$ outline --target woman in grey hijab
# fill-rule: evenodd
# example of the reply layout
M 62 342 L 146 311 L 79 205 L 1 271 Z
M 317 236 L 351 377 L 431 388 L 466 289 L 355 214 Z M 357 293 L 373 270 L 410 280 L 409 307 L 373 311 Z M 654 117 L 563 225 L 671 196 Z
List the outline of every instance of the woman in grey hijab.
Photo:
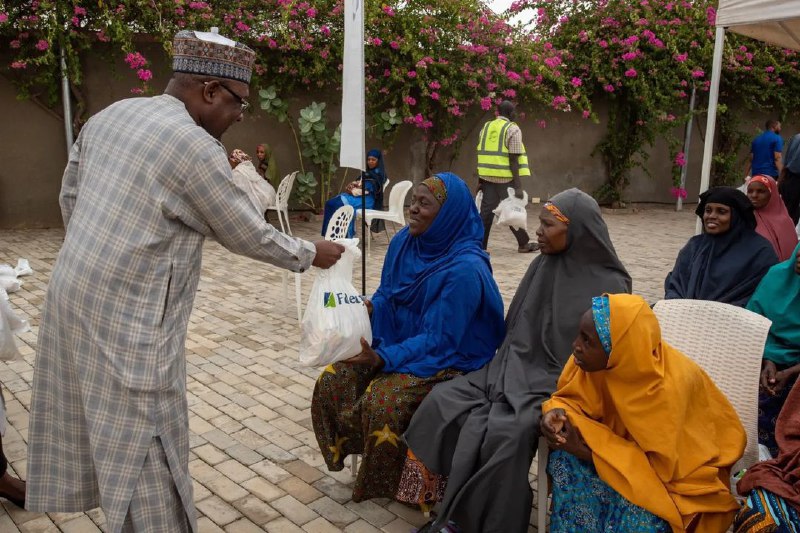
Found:
M 410 449 L 398 496 L 398 500 L 425 505 L 441 502 L 437 518 L 419 531 L 438 531 L 452 521 L 465 533 L 514 533 L 527 531 L 532 503 L 528 474 L 538 440 L 541 405 L 555 389 L 558 377 L 570 354 L 581 316 L 591 305 L 591 297 L 606 293 L 630 293 L 631 278 L 617 256 L 598 205 L 589 195 L 573 188 L 557 195 L 542 208 L 537 236 L 542 254 L 533 261 L 521 282 L 506 317 L 507 334 L 494 358 L 483 368 L 436 386 L 419 407 L 404 437 Z

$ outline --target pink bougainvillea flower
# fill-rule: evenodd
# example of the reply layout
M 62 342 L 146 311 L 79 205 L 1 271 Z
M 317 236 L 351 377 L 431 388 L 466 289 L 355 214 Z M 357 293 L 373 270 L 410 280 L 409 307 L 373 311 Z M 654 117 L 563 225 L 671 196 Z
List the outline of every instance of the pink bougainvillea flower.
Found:
M 143 55 L 138 52 L 133 53 L 128 53 L 125 58 L 124 61 L 128 64 L 131 69 L 138 69 L 143 67 L 146 65 L 147 61 Z
M 622 59 L 625 61 L 631 61 L 636 59 L 638 55 L 634 52 L 628 52 L 624 54 L 623 53 Z
M 508 70 L 506 73 L 507 78 L 512 81 L 519 81 L 523 78 L 520 75 L 513 71 Z
M 5 13 L 0 12 L 0 23 L 4 23 L 8 21 L 8 15 Z
M 691 72 L 691 76 L 694 78 L 701 78 L 705 76 L 705 72 L 701 69 L 696 69 Z
M 439 93 L 434 91 L 430 93 L 430 98 L 434 100 L 440 100 L 440 96 Z
M 44 51 L 48 49 L 49 47 L 49 43 L 45 40 L 40 40 L 36 43 L 35 48 L 40 51 Z
M 441 88 L 441 86 L 439 82 L 435 80 L 428 84 L 429 88 L 433 90 L 437 90 Z
M 485 111 L 490 109 L 492 105 L 492 101 L 491 97 L 484 97 L 480 99 L 480 104 L 481 108 Z
M 382 40 L 380 38 L 376 37 L 375 37 L 371 39 L 372 44 L 376 46 L 380 46 L 382 44 Z
M 507 98 L 508 98 L 512 99 L 516 97 L 516 91 L 513 89 L 507 89 L 502 92 L 502 94 Z
M 74 15 L 81 16 L 86 16 L 87 12 L 86 9 L 80 6 L 75 6 L 74 9 Z
M 417 75 L 416 71 L 415 71 L 412 70 L 407 72 L 407 76 L 410 78 L 416 78 Z
M 395 50 L 399 49 L 399 43 L 396 41 L 391 41 L 390 43 L 390 47 Z
M 598 46 L 599 46 L 604 49 L 608 47 L 608 42 L 605 40 L 602 39 L 598 41 Z
M 577 77 L 573 77 L 571 81 L 571 83 L 574 87 L 578 87 L 582 86 L 583 83 L 581 79 Z
M 309 18 L 315 18 L 317 14 L 317 10 L 313 8 L 308 8 L 305 13 Z
M 395 13 L 391 6 L 385 5 L 382 6 L 382 11 L 387 15 L 391 17 L 395 17 Z
M 140 80 L 145 81 L 151 80 L 153 76 L 151 71 L 147 69 L 140 69 L 137 71 L 137 75 Z
M 680 54 L 676 54 L 674 57 L 675 61 L 682 63 L 686 61 L 688 57 L 688 53 L 684 53 Z
M 404 102 L 409 105 L 412 106 L 416 104 L 416 99 L 410 96 L 407 96 L 403 98 L 403 100 Z
M 637 77 L 638 73 L 637 72 L 634 68 L 631 68 L 625 71 L 625 76 L 631 78 Z
M 250 30 L 250 27 L 246 24 L 241 21 L 237 21 L 235 25 L 236 30 L 240 32 L 246 32 Z
M 320 27 L 320 33 L 327 37 L 331 35 L 331 31 L 329 27 L 326 25 L 324 25 Z
M 138 87 L 133 87 L 135 88 L 131 88 L 130 92 L 133 94 L 143 94 L 144 92 L 144 90 L 142 88 Z
M 23 69 L 27 68 L 27 66 L 26 62 L 22 61 L 15 61 L 10 64 L 11 68 L 16 69 Z
M 681 198 L 683 199 L 687 198 L 688 193 L 686 189 L 679 187 L 677 187 L 673 186 L 670 190 L 672 196 L 677 199 L 677 198 Z
M 771 73 L 775 71 L 775 68 L 772 66 L 768 66 L 764 68 L 767 73 Z
M 385 69 L 383 75 L 385 77 L 390 77 L 391 75 L 391 70 L 389 69 Z
M 686 162 L 685 155 L 683 151 L 677 153 L 674 159 L 674 164 L 679 167 L 681 167 L 685 166 Z
M 604 90 L 609 93 L 614 92 L 615 89 L 613 85 L 612 84 L 608 84 L 604 86 Z
M 540 120 L 537 124 L 539 128 L 544 129 L 547 127 L 547 122 L 544 120 Z
M 20 48 L 21 44 L 19 40 L 12 40 L 9 44 L 10 47 L 16 49 L 16 48 Z
M 585 119 L 587 119 L 590 117 L 590 113 L 588 110 L 584 110 L 582 113 L 582 117 Z

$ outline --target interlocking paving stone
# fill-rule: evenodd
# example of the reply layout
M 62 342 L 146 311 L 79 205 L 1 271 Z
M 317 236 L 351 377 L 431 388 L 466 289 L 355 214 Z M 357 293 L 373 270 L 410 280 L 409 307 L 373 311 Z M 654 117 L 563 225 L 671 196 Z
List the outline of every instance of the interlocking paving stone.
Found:
M 328 531 L 331 526 L 353 533 L 377 531 L 405 533 L 426 521 L 421 513 L 386 499 L 357 503 L 351 501 L 353 479 L 348 468 L 340 472 L 328 472 L 316 446 L 310 419 L 310 399 L 319 370 L 297 365 L 299 332 L 294 301 L 293 275 L 285 298 L 280 269 L 229 253 L 210 239 L 205 245 L 202 274 L 189 327 L 186 346 L 191 462 L 201 532 L 248 531 L 255 527 L 274 532 Z M 15 263 L 20 256 L 29 259 L 35 274 L 22 278 L 22 290 L 10 295 L 12 306 L 21 317 L 29 320 L 33 330 L 16 337 L 23 360 L 0 363 L 0 378 L 5 396 L 9 426 L 3 444 L 13 472 L 25 478 L 31 388 L 39 321 L 46 288 L 63 236 L 63 230 L 0 231 L 0 263 Z M 637 214 L 604 214 L 618 254 L 634 279 L 634 290 L 653 303 L 663 295 L 663 281 L 680 249 L 694 233 L 693 205 L 678 214 L 668 207 L 648 206 Z M 88 532 L 106 527 L 102 511 L 45 515 L 26 512 L 5 503 L 0 508 L 0 532 L 33 532 L 58 531 L 56 524 L 85 524 Z M 534 254 L 518 254 L 509 230 L 495 226 L 489 244 L 495 276 L 507 307 Z M 367 292 L 376 289 L 386 248 L 386 239 L 375 239 L 367 263 Z M 318 239 L 318 223 L 293 222 L 292 228 L 299 237 Z M 302 275 L 303 306 L 309 294 L 313 274 Z M 529 209 L 529 234 L 534 235 L 538 207 Z M 361 266 L 356 262 L 353 278 L 360 287 Z M 529 474 L 535 488 L 536 461 Z M 348 518 L 338 523 L 333 510 Z M 298 526 L 289 518 L 303 517 Z

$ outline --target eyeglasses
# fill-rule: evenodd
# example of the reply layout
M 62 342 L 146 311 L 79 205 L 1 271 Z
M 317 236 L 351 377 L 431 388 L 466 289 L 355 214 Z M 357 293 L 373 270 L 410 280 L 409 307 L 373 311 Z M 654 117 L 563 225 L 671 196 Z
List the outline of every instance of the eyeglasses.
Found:
M 250 107 L 250 103 L 242 97 L 237 94 L 227 86 L 220 82 L 218 82 L 219 86 L 220 86 L 230 93 L 240 104 L 242 113 Z M 206 85 L 210 82 L 208 81 L 204 81 L 203 84 Z

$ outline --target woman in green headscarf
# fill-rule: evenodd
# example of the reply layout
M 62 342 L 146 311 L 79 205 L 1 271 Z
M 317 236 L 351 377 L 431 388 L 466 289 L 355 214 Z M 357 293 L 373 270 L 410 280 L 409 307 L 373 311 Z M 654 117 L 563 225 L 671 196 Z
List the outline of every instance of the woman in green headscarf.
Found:
M 747 309 L 766 317 L 772 321 L 764 350 L 759 398 L 759 443 L 768 447 L 773 457 L 777 456 L 779 450 L 775 437 L 775 427 L 778 416 L 788 395 L 800 373 L 800 246 L 797 246 L 789 259 L 772 267 L 763 278 L 747 305 Z
M 279 175 L 277 165 L 270 145 L 266 143 L 262 143 L 257 145 L 256 153 L 258 161 L 257 170 L 260 175 L 270 183 L 273 187 L 277 189 L 279 182 Z

